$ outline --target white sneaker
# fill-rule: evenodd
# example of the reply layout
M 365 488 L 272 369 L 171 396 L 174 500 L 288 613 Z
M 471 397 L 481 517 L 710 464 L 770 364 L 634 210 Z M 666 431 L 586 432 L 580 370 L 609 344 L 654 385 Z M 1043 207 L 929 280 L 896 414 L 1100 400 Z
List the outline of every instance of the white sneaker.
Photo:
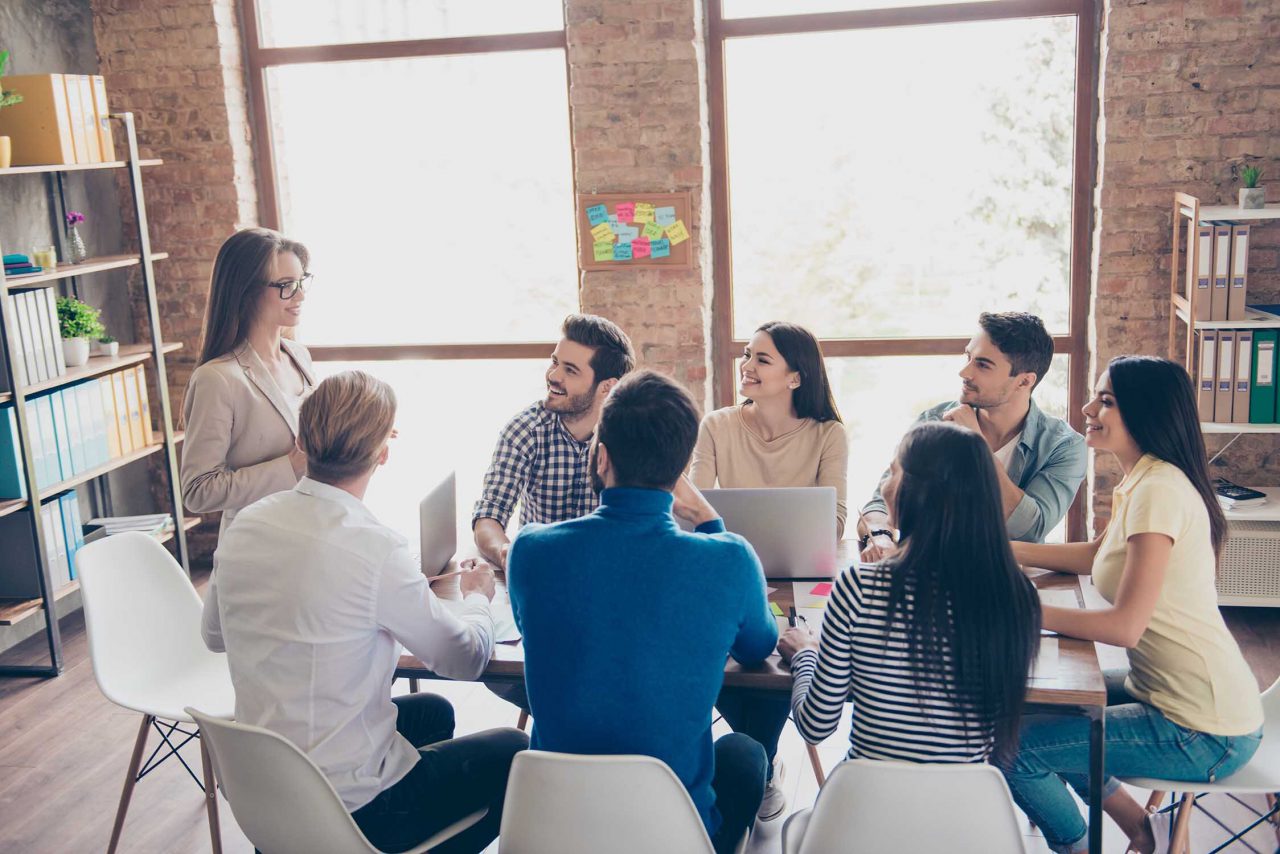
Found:
M 779 757 L 775 757 L 773 764 L 773 776 L 767 783 L 761 803 L 757 813 L 758 820 L 766 822 L 779 818 L 786 811 L 787 801 L 783 786 L 785 775 L 785 766 Z

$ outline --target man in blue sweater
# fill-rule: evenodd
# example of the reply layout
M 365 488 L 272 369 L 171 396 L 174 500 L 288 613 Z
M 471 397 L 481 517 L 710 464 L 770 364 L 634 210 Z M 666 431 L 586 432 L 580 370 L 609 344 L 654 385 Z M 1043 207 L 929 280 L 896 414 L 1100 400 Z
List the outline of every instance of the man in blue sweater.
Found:
M 761 564 L 747 541 L 724 530 L 722 519 L 682 474 L 690 459 L 699 424 L 698 410 L 686 390 L 668 378 L 646 371 L 624 377 L 604 403 L 591 448 L 590 469 L 601 503 L 591 515 L 550 525 L 529 524 L 511 545 L 507 567 L 510 597 L 524 640 L 526 685 L 534 719 L 533 748 L 581 754 L 645 754 L 665 761 L 685 785 L 718 852 L 731 851 L 753 821 L 762 798 L 767 765 L 762 746 L 739 732 L 711 741 L 712 710 L 721 688 L 727 655 L 748 666 L 762 662 L 776 646 L 777 628 L 769 609 Z M 680 531 L 672 512 L 696 526 L 694 533 Z

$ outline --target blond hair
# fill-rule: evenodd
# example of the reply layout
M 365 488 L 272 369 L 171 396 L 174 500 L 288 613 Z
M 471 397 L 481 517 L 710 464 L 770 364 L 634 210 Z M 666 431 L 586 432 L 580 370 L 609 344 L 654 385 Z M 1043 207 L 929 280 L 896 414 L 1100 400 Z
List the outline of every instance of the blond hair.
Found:
M 324 379 L 300 406 L 298 444 L 307 456 L 307 477 L 327 483 L 338 483 L 365 474 L 374 467 L 393 428 L 397 405 L 395 394 L 389 385 L 364 372 L 351 370 Z

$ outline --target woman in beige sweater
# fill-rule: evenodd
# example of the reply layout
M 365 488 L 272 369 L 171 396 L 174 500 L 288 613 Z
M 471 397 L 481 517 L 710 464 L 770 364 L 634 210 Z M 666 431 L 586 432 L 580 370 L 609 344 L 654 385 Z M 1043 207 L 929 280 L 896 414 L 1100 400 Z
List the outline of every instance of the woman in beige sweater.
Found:
M 739 369 L 739 391 L 745 402 L 712 412 L 703 419 L 693 456 L 691 478 L 698 488 L 741 488 L 830 486 L 836 489 L 837 536 L 842 538 L 847 514 L 846 491 L 848 456 L 847 438 L 827 376 L 821 350 L 815 337 L 801 325 L 775 321 L 760 326 L 745 349 Z

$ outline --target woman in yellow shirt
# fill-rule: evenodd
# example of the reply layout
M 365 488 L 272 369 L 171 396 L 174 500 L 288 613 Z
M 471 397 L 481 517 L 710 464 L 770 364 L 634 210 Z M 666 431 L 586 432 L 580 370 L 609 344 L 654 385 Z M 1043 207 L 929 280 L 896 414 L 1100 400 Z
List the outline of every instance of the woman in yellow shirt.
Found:
M 1173 361 L 1128 355 L 1113 360 L 1099 378 L 1093 398 L 1084 408 L 1087 446 L 1115 454 L 1126 476 L 1114 490 L 1111 520 L 1104 534 L 1091 542 L 1057 545 L 1013 543 L 1014 555 L 1021 564 L 1090 575 L 1110 608 L 1083 610 L 1043 606 L 1043 627 L 1061 634 L 1126 647 L 1130 668 L 1122 685 L 1109 683 L 1106 729 L 1104 808 L 1131 839 L 1131 850 L 1145 853 L 1155 849 L 1156 834 L 1144 810 L 1117 782 L 1115 776 L 1142 776 L 1196 782 L 1226 777 L 1245 764 L 1260 744 L 1263 715 L 1257 683 L 1216 607 L 1215 562 L 1226 535 L 1226 521 L 1210 482 L 1194 392 L 1186 371 Z M 1087 792 L 1088 724 L 1083 718 L 1042 716 L 1024 724 L 1019 754 L 1005 773 L 1015 800 L 1042 830 L 1052 851 L 1086 851 L 1087 828 L 1063 781 L 1083 795 Z

